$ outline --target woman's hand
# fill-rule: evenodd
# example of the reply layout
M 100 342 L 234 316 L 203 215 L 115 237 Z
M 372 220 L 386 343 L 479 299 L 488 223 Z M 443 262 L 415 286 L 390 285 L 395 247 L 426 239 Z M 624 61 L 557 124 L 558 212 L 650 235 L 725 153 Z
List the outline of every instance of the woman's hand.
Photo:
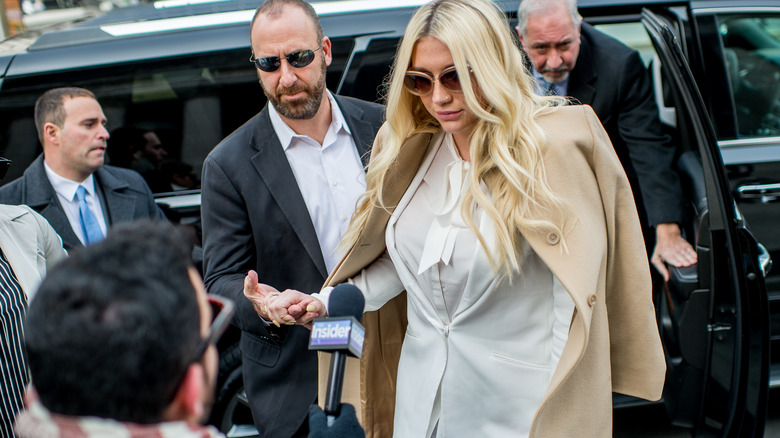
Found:
M 272 294 L 267 297 L 265 301 L 266 311 L 271 321 L 278 326 L 280 323 L 288 325 L 299 324 L 311 329 L 313 319 L 319 317 L 323 317 L 327 315 L 327 311 L 324 304 L 319 300 L 307 294 L 294 290 L 289 289 L 280 294 Z

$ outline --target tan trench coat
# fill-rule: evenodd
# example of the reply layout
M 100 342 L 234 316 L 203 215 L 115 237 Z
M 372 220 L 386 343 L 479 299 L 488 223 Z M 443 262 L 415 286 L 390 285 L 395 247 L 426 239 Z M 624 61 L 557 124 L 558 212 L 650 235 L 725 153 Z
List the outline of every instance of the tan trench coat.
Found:
M 589 106 L 565 106 L 539 118 L 539 122 L 549 138 L 543 152 L 549 185 L 568 202 L 575 217 L 567 222 L 563 235 L 568 251 L 561 249 L 560 237 L 519 230 L 571 295 L 575 308 L 569 338 L 544 399 L 536 412 L 530 437 L 608 437 L 612 430 L 612 391 L 655 401 L 661 397 L 665 373 L 665 362 L 655 318 L 647 258 L 631 189 L 607 135 Z M 366 312 L 363 321 L 367 333 L 361 362 L 350 358 L 342 401 L 356 405 L 369 438 L 392 437 L 396 371 L 406 325 L 406 299 L 404 293 L 375 312 Z M 338 284 L 357 274 L 385 251 L 385 229 L 389 216 L 387 211 L 375 208 L 358 243 L 347 254 L 327 280 L 328 285 Z M 386 194 L 385 205 L 396 205 L 407 189 L 427 151 L 432 134 L 419 134 L 409 138 L 403 145 Z M 329 354 L 320 358 L 320 400 L 324 400 L 324 393 L 329 367 Z M 381 148 L 381 129 L 373 148 Z M 535 211 L 541 219 L 546 212 Z

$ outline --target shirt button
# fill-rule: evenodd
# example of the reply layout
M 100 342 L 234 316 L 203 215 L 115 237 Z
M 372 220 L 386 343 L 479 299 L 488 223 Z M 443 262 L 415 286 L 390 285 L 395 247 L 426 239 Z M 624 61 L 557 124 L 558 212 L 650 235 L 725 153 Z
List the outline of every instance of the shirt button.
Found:
M 547 240 L 548 244 L 552 245 L 556 245 L 559 241 L 559 237 L 558 234 L 554 233 L 549 233 L 547 236 Z
M 595 294 L 589 296 L 588 301 L 589 305 L 592 307 L 596 304 L 597 298 Z
M 337 182 L 333 182 L 333 186 L 336 187 L 338 186 L 338 183 Z

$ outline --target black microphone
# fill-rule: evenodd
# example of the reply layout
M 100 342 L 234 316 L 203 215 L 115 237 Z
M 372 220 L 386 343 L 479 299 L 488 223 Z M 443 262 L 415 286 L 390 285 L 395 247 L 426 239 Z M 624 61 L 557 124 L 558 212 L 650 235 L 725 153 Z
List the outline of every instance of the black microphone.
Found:
M 324 409 L 327 416 L 327 422 L 330 427 L 338 413 L 340 404 L 347 356 L 361 357 L 364 338 L 364 327 L 360 324 L 365 304 L 365 299 L 361 291 L 352 284 L 338 284 L 332 291 L 329 299 L 328 318 L 317 318 L 313 320 L 309 349 L 316 350 L 332 351 L 330 369 Z

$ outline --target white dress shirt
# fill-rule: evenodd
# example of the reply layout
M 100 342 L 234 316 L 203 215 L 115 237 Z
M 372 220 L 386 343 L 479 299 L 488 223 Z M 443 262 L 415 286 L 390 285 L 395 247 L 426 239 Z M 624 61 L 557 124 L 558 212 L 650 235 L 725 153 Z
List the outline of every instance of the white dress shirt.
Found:
M 296 134 L 281 118 L 270 103 L 268 108 L 271 122 L 287 157 L 312 220 L 328 272 L 332 271 L 343 256 L 343 252 L 337 252 L 336 248 L 344 232 L 355 209 L 358 198 L 362 195 L 366 188 L 365 175 L 360 157 L 348 126 L 333 96 L 328 91 L 327 95 L 331 106 L 332 121 L 322 144 L 307 136 Z
M 70 180 L 59 175 L 53 170 L 49 166 L 44 159 L 44 167 L 48 178 L 53 188 L 75 234 L 84 245 L 85 237 L 81 225 L 78 202 L 76 192 L 79 185 L 85 187 L 86 191 L 86 201 L 90 209 L 97 219 L 99 225 L 104 236 L 106 235 L 107 226 L 99 198 L 97 195 L 93 174 L 80 183 Z
M 460 215 L 471 164 L 458 158 L 450 135 L 445 135 L 432 149 L 389 221 L 386 233 L 387 253 L 350 281 L 363 291 L 366 298 L 366 311 L 376 310 L 403 290 L 407 291 L 408 324 L 398 368 L 394 436 L 446 437 L 499 436 L 527 436 L 535 411 L 543 398 L 567 340 L 574 304 L 567 291 L 526 241 L 521 242 L 522 270 L 503 277 L 493 272 L 484 249 Z M 479 208 L 472 214 L 489 249 L 495 247 L 492 223 Z M 326 303 L 331 287 L 313 295 Z

